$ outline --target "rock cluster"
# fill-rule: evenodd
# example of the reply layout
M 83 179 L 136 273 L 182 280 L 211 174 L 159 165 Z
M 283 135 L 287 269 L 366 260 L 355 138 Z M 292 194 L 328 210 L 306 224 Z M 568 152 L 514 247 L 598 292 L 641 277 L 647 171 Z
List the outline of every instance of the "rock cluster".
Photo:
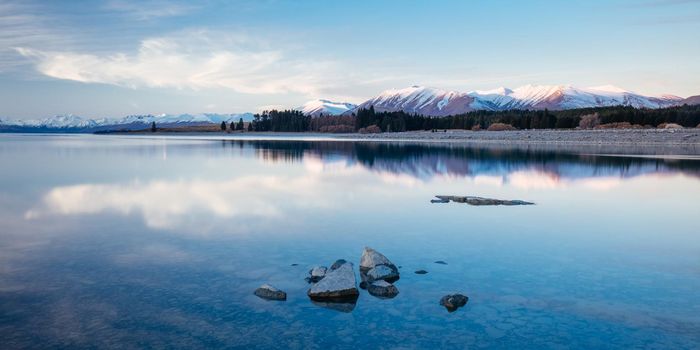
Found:
M 522 205 L 532 205 L 535 203 L 518 200 L 504 200 L 487 198 L 471 196 L 456 196 L 436 195 L 436 199 L 431 200 L 431 203 L 448 203 L 451 201 L 457 203 L 465 203 L 470 205 L 479 206 L 484 206 L 503 205 L 507 206 Z
M 398 268 L 386 256 L 369 247 L 365 247 L 360 262 L 360 274 L 362 281 L 360 287 L 367 289 L 370 294 L 378 297 L 387 298 L 392 298 L 399 294 L 398 289 L 392 284 L 400 278 Z
M 329 268 L 322 266 L 316 266 L 309 270 L 307 280 L 311 285 L 307 293 L 313 304 L 341 312 L 351 312 L 354 308 L 359 295 L 353 264 L 343 259 L 338 259 Z M 367 289 L 369 294 L 375 297 L 384 299 L 395 298 L 399 293 L 399 289 L 393 284 L 400 279 L 399 268 L 381 253 L 369 247 L 365 247 L 361 256 L 359 269 L 361 278 L 360 288 Z M 286 293 L 268 284 L 265 284 L 255 290 L 254 294 L 261 298 L 269 300 L 286 300 Z M 445 295 L 440 301 L 440 305 L 444 306 L 448 311 L 452 312 L 465 305 L 469 298 L 461 294 Z M 416 274 L 427 274 L 426 270 L 416 270 Z M 444 261 L 435 261 L 435 263 L 447 265 Z

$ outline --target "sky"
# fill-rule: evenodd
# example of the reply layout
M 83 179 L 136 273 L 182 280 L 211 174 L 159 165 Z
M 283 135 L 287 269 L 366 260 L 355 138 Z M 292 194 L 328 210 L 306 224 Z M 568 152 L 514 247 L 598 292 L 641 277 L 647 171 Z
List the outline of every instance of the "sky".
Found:
M 672 94 L 683 97 L 700 94 L 700 0 L 478 1 L 397 1 L 284 1 L 278 0 L 232 1 L 206 0 L 197 2 L 168 0 L 40 1 L 0 1 L 0 117 L 35 118 L 69 113 L 86 117 L 120 117 L 131 114 L 230 113 L 255 112 L 272 108 L 295 108 L 316 97 L 357 104 L 387 89 L 419 85 L 462 91 L 485 90 L 503 86 L 513 88 L 527 84 L 568 85 L 583 87 L 611 84 L 646 95 Z

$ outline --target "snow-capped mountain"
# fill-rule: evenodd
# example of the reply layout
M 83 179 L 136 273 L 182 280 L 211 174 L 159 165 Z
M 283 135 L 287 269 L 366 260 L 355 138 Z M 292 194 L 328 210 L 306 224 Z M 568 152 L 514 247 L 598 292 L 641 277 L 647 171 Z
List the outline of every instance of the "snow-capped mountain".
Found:
M 375 97 L 359 105 L 358 108 L 368 108 L 373 105 L 375 111 L 382 112 L 402 111 L 410 113 L 415 113 L 424 115 L 443 116 L 460 113 L 465 110 L 470 110 L 469 106 L 473 102 L 473 98 L 465 94 L 454 91 L 450 91 L 420 86 L 413 86 L 408 88 L 387 90 Z
M 337 102 L 330 101 L 328 100 L 319 99 L 315 100 L 312 100 L 295 109 L 302 112 L 306 115 L 314 116 L 325 115 L 340 115 L 348 111 L 355 109 L 357 105 L 349 103 Z
M 190 114 L 172 115 L 168 114 L 152 115 L 131 115 L 121 118 L 110 118 L 90 119 L 72 115 L 62 115 L 40 119 L 0 119 L 0 125 L 18 128 L 50 129 L 80 131 L 93 131 L 114 128 L 137 129 L 146 127 L 153 122 L 160 126 L 189 125 L 211 123 L 216 123 L 237 121 L 242 118 L 245 121 L 250 121 L 254 118 L 252 113 L 244 113 L 240 114 Z
M 528 85 L 513 89 L 502 87 L 496 89 L 483 91 L 477 90 L 464 93 L 455 91 L 450 91 L 420 86 L 413 86 L 409 88 L 387 90 L 375 97 L 359 105 L 358 108 L 368 108 L 372 105 L 376 111 L 400 111 L 435 116 L 445 116 L 479 110 L 499 111 L 517 109 L 543 109 L 558 110 L 593 107 L 600 107 L 624 105 L 639 108 L 662 108 L 676 105 L 684 101 L 680 97 L 668 95 L 658 97 L 646 96 L 639 94 L 610 85 L 585 88 L 578 88 L 566 85 Z

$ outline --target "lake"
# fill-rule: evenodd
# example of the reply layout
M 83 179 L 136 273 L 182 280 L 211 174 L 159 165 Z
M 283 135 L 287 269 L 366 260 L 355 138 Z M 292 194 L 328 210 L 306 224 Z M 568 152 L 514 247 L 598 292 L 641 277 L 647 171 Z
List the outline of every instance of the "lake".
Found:
M 630 156 L 521 147 L 476 148 L 457 144 L 419 144 L 340 141 L 323 138 L 270 137 L 266 139 L 172 136 L 18 135 L 0 134 L 0 335 L 4 348 L 319 348 L 502 348 L 506 349 L 617 348 L 700 349 L 700 161 L 696 157 Z M 356 304 L 344 309 L 311 302 L 306 294 L 308 269 L 343 258 L 358 265 L 365 245 L 380 251 L 401 268 L 398 297 L 380 300 L 361 290 Z M 529 206 L 472 206 L 461 203 L 430 203 L 435 195 L 470 195 L 502 199 L 519 199 L 537 203 Z M 287 302 L 265 301 L 252 294 L 264 282 L 288 292 Z M 450 313 L 438 303 L 443 295 L 456 292 L 469 296 L 468 305 Z

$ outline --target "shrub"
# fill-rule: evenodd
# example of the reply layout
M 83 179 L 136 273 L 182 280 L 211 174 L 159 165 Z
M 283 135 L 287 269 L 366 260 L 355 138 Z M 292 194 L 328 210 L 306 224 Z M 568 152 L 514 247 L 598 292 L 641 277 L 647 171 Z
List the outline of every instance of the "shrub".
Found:
M 658 129 L 680 129 L 684 128 L 680 125 L 675 123 L 662 123 L 657 126 Z
M 579 128 L 584 129 L 591 129 L 596 128 L 599 124 L 600 126 L 600 118 L 598 113 L 593 113 L 595 114 L 590 114 L 582 116 L 580 121 L 579 124 Z
M 494 123 L 489 126 L 487 130 L 490 131 L 504 131 L 517 130 L 516 128 L 509 124 L 499 123 Z
M 371 125 L 364 128 L 359 129 L 358 132 L 363 134 L 372 133 L 380 133 L 382 132 L 380 128 L 376 125 Z

